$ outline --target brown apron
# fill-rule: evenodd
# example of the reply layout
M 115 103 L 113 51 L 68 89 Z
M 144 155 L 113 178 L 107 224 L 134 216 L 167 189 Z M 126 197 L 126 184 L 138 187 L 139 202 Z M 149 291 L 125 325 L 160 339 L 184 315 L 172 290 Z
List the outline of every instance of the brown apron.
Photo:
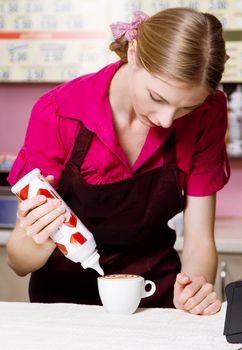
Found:
M 101 258 L 100 262 L 105 274 L 123 273 L 138 274 L 155 282 L 157 289 L 154 295 L 141 301 L 140 307 L 173 307 L 173 289 L 175 278 L 180 269 L 180 261 L 177 253 L 173 248 L 176 237 L 175 232 L 167 226 L 168 220 L 184 209 L 184 202 L 181 191 L 176 163 L 175 138 L 175 130 L 171 132 L 163 145 L 164 159 L 164 165 L 142 174 L 135 174 L 131 177 L 114 183 L 101 185 L 94 185 L 86 183 L 79 171 L 87 151 L 93 134 L 82 125 L 76 140 L 71 157 L 63 173 L 58 192 L 70 207 L 94 235 Z M 91 269 L 84 270 L 79 263 L 75 263 L 66 258 L 57 248 L 42 268 L 32 273 L 29 288 L 31 302 L 69 302 L 87 304 L 100 304 L 97 287 L 97 272 Z

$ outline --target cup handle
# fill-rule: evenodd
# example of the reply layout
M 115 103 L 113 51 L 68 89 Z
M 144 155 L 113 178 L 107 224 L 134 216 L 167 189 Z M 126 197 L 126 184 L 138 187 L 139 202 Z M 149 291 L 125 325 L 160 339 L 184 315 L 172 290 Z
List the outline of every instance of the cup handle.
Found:
M 150 296 L 154 294 L 156 290 L 156 286 L 154 282 L 150 280 L 145 280 L 143 289 L 142 298 L 145 298 Z M 150 287 L 152 288 L 148 291 L 145 290 L 145 287 L 148 285 L 152 286 Z

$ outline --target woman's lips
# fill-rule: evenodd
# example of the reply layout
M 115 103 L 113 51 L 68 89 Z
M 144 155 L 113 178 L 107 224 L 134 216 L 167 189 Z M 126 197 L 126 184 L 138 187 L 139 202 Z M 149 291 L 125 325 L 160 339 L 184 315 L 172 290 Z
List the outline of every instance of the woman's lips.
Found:
M 151 127 L 157 127 L 161 125 L 158 125 L 152 122 L 148 116 L 143 114 L 144 115 L 140 114 L 139 116 L 139 120 L 145 125 Z
M 153 127 L 155 127 L 160 126 L 154 123 L 147 117 L 149 124 Z

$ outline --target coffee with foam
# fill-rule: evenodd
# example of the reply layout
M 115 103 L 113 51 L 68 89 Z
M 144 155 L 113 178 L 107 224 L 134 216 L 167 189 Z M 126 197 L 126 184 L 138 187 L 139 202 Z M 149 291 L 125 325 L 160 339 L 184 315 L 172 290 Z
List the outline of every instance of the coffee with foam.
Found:
M 105 275 L 102 277 L 100 278 L 107 279 L 127 279 L 136 278 L 140 277 L 138 275 L 130 274 L 113 274 L 109 275 Z

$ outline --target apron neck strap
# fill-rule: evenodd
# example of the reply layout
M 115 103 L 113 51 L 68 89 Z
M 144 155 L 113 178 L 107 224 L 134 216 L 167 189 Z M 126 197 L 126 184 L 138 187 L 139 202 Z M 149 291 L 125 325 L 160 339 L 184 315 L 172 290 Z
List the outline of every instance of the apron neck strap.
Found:
M 82 162 L 84 159 L 90 144 L 93 133 L 85 127 L 83 123 L 81 123 L 79 132 L 76 139 L 72 153 L 70 158 L 70 162 L 74 163 L 78 168 Z
M 176 136 L 175 129 L 173 129 L 166 140 L 163 147 L 164 155 L 164 165 L 176 165 Z

